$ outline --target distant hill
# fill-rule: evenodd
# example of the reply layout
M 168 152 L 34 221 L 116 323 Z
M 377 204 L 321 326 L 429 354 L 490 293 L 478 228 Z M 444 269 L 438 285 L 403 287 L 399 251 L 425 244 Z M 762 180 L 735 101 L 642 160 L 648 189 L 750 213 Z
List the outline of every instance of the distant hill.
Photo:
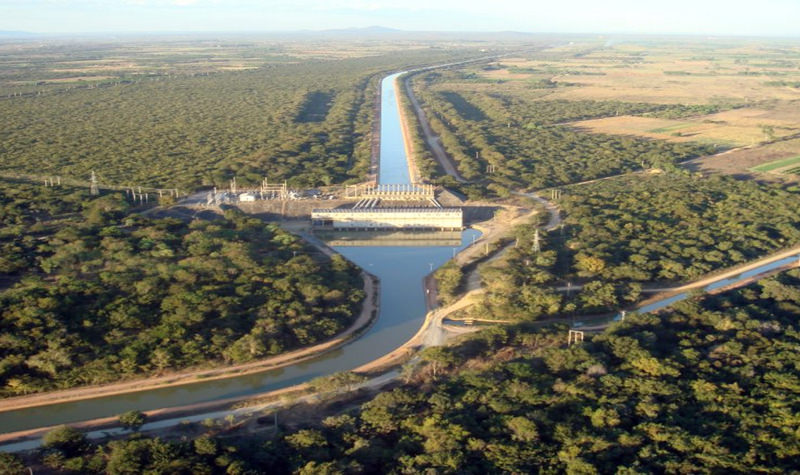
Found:
M 339 34 L 350 34 L 354 35 L 373 34 L 407 33 L 406 31 L 382 26 L 371 26 L 367 27 L 362 27 L 358 28 L 354 27 L 349 28 L 321 30 L 319 33 Z
M 28 32 L 22 31 L 8 31 L 0 30 L 0 39 L 12 39 L 27 38 L 31 38 L 39 35 L 35 33 Z
M 350 39 L 405 39 L 428 40 L 502 41 L 524 41 L 535 37 L 552 36 L 548 35 L 511 31 L 491 32 L 453 31 L 421 31 L 403 30 L 380 26 L 371 26 L 367 27 L 357 27 L 338 29 L 316 30 L 302 30 L 273 34 L 294 35 L 300 35 L 310 37 L 314 37 Z

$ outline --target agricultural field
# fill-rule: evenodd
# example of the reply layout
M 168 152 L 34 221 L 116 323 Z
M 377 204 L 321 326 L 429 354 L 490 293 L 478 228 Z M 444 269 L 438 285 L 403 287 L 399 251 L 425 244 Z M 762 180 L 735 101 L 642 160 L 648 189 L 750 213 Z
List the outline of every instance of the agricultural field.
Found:
M 336 60 L 379 56 L 403 50 L 412 51 L 429 48 L 427 44 L 404 42 L 400 45 L 387 42 L 324 41 L 320 39 L 302 39 L 287 37 L 242 36 L 216 39 L 182 37 L 109 39 L 33 42 L 0 42 L 0 96 L 30 93 L 38 94 L 50 89 L 69 87 L 92 86 L 145 79 L 206 75 L 230 71 L 252 70 L 276 65 L 316 60 Z
M 722 40 L 697 42 L 632 40 L 627 42 L 584 43 L 548 50 L 549 56 L 540 58 L 533 56 L 504 59 L 490 66 L 490 70 L 481 72 L 480 76 L 489 80 L 523 84 L 549 78 L 560 87 L 550 95 L 548 99 L 587 100 L 611 100 L 668 104 L 710 104 L 729 101 L 756 103 L 761 101 L 796 100 L 800 98 L 800 90 L 792 85 L 800 79 L 800 48 L 796 43 L 728 42 Z
M 631 39 L 623 42 L 587 40 L 476 65 L 456 71 L 437 71 L 417 75 L 413 80 L 413 87 L 445 148 L 463 177 L 498 195 L 519 187 L 539 188 L 561 185 L 645 168 L 667 166 L 743 147 L 757 148 L 791 139 L 800 134 L 800 88 L 794 87 L 800 77 L 800 47 L 795 43 L 762 40 L 745 42 Z M 753 164 L 738 171 L 746 172 Z
M 800 156 L 796 156 L 789 158 L 775 161 L 760 165 L 752 168 L 753 171 L 765 173 L 788 174 L 796 174 L 798 169 L 800 166 Z
M 494 90 L 478 80 L 475 90 L 469 87 L 476 79 L 470 72 L 424 73 L 413 80 L 415 92 L 427 114 L 432 127 L 463 177 L 473 183 L 462 186 L 468 195 L 492 194 L 503 196 L 516 189 L 524 188 L 533 189 L 563 185 L 636 170 L 644 167 L 663 167 L 718 151 L 720 147 L 710 143 L 654 141 L 639 137 L 590 133 L 571 126 L 573 121 L 622 114 L 653 115 L 679 115 L 695 109 L 683 106 L 612 101 L 591 101 L 543 100 L 536 91 Z
M 795 135 L 800 133 L 800 109 L 794 104 L 784 106 L 775 110 L 766 110 L 754 108 L 742 108 L 681 120 L 631 116 L 612 117 L 572 123 L 576 127 L 596 133 L 637 136 L 677 142 L 697 142 L 718 144 L 729 147 L 751 146 L 763 142 Z
M 721 173 L 753 178 L 783 181 L 789 181 L 798 179 L 795 175 L 786 172 L 790 171 L 795 172 L 780 165 L 788 160 L 788 167 L 792 166 L 794 158 L 800 156 L 800 139 L 783 140 L 760 146 L 734 149 L 724 153 L 696 159 L 682 165 L 691 170 L 706 173 Z

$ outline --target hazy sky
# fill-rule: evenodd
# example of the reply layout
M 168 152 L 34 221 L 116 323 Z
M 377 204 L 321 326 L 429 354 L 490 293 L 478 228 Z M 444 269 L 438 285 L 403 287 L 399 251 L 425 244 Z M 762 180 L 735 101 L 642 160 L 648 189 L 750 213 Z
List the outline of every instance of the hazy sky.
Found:
M 0 30 L 19 30 L 39 32 L 248 31 L 270 31 L 359 27 L 376 25 L 409 30 L 444 30 L 615 33 L 678 33 L 732 35 L 800 36 L 800 0 L 518 0 L 270 0 L 0 0 Z

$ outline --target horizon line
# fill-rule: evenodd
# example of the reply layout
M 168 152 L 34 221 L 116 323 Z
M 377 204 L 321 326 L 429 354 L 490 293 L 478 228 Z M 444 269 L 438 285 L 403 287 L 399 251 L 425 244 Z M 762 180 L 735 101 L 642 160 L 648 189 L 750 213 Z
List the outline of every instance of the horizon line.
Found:
M 568 32 L 546 31 L 496 30 L 408 30 L 376 25 L 364 27 L 350 27 L 319 29 L 255 30 L 149 30 L 49 32 L 22 30 L 0 30 L 0 41 L 7 39 L 21 39 L 37 37 L 101 36 L 116 35 L 122 36 L 145 35 L 232 35 L 303 34 L 345 33 L 396 34 L 442 34 L 503 35 L 554 36 L 612 36 L 645 37 L 691 37 L 740 39 L 800 39 L 800 34 L 793 35 L 785 34 L 750 34 L 740 35 L 728 33 L 720 33 L 698 32 L 694 33 L 678 32 L 646 32 L 600 31 Z

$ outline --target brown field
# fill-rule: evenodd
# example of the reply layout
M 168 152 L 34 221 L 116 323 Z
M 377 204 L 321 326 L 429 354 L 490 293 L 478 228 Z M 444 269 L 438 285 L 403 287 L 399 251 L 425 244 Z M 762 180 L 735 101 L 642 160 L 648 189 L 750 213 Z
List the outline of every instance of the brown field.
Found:
M 743 98 L 752 102 L 776 99 L 787 100 L 800 99 L 800 91 L 787 88 L 767 87 L 763 85 L 772 79 L 767 76 L 756 76 L 750 77 L 728 76 L 685 77 L 665 75 L 662 70 L 640 70 L 636 71 L 614 71 L 604 76 L 580 77 L 566 75 L 553 78 L 558 82 L 567 82 L 580 86 L 565 88 L 551 96 L 552 99 L 587 100 L 618 100 L 628 102 L 642 102 L 672 104 L 706 104 Z M 798 75 L 795 80 L 800 80 Z
M 795 175 L 783 175 L 775 173 L 760 173 L 752 170 L 753 167 L 767 163 L 800 155 L 800 138 L 772 143 L 762 146 L 736 149 L 720 154 L 696 159 L 684 164 L 689 170 L 705 172 L 715 172 L 755 178 L 782 181 L 797 181 L 799 177 Z
M 599 47 L 589 50 L 587 45 L 574 45 L 548 51 L 562 56 L 543 60 L 520 58 L 508 58 L 494 64 L 502 69 L 481 71 L 481 76 L 488 79 L 523 83 L 531 79 L 547 77 L 564 85 L 548 94 L 548 99 L 587 100 L 611 100 L 671 104 L 709 104 L 723 102 L 791 101 L 800 99 L 800 89 L 766 84 L 775 81 L 800 81 L 800 46 L 793 44 L 780 46 L 755 43 L 735 47 L 725 44 L 711 44 L 691 43 L 636 44 L 626 43 Z M 532 68 L 539 71 L 529 73 L 508 70 L 514 68 Z M 575 58 L 576 51 L 583 53 Z
M 695 141 L 734 146 L 748 146 L 772 139 L 793 135 L 800 132 L 800 106 L 794 103 L 785 105 L 776 110 L 766 110 L 755 108 L 745 108 L 726 111 L 720 113 L 678 120 L 663 119 L 629 116 L 612 117 L 578 122 L 573 124 L 577 127 L 597 133 L 621 135 L 632 135 L 679 142 Z M 761 126 L 771 126 L 773 130 L 773 137 L 767 136 Z

